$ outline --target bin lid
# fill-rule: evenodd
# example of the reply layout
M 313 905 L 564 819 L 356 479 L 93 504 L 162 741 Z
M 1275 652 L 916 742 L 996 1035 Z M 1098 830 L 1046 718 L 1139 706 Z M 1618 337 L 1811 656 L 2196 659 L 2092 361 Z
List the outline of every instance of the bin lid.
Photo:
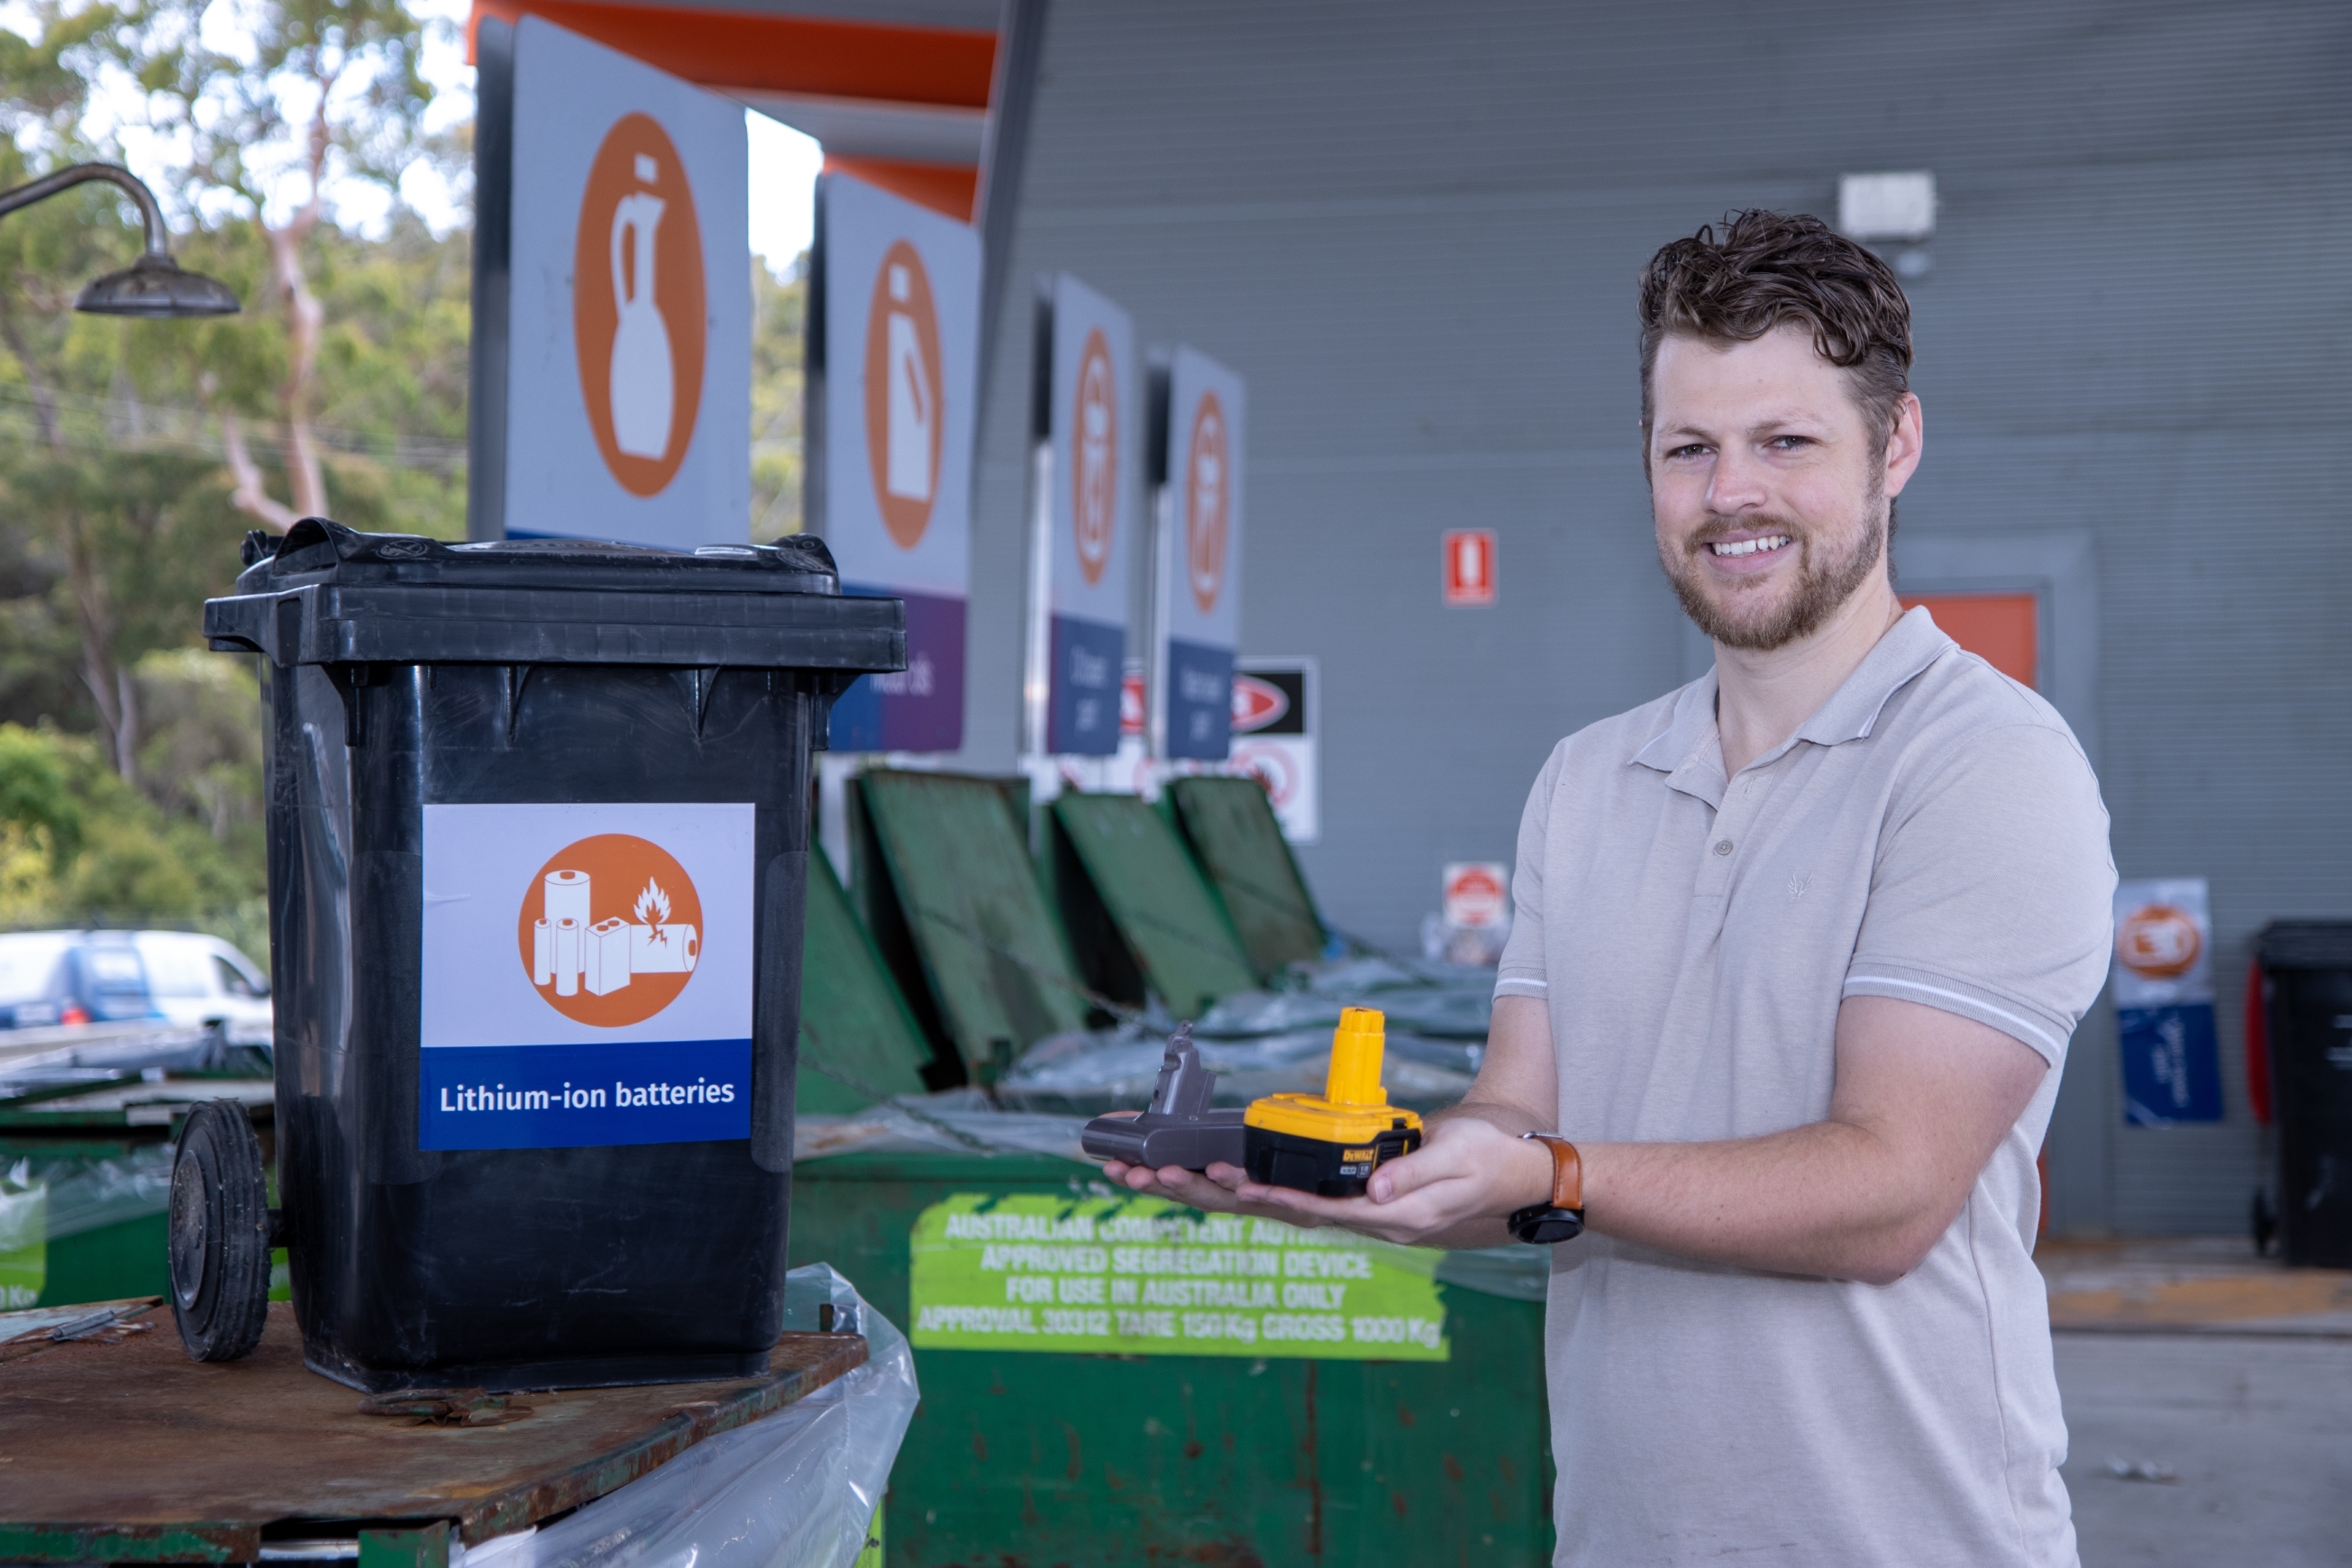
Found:
M 2352 921 L 2273 921 L 2263 929 L 2257 941 L 2258 962 L 2266 969 L 2352 969 Z
M 363 533 L 325 520 L 305 519 L 238 575 L 233 595 L 206 601 L 204 629 L 213 650 L 261 653 L 278 666 L 331 663 L 611 664 L 796 668 L 855 675 L 905 668 L 904 609 L 898 599 L 843 596 L 835 564 L 821 540 L 795 535 L 771 546 L 707 546 L 689 552 L 577 540 L 520 540 L 454 544 L 417 536 Z

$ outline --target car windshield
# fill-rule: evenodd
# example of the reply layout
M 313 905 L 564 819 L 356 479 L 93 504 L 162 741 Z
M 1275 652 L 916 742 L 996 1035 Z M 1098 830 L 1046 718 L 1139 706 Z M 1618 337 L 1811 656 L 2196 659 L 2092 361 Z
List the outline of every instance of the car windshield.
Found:
M 91 946 L 87 952 L 86 963 L 92 991 L 100 995 L 142 994 L 147 992 L 145 973 L 136 951 L 127 946 Z
M 213 994 L 211 966 L 215 961 L 201 941 L 174 933 L 142 933 L 138 940 L 139 953 L 144 958 L 152 994 L 160 997 L 202 997 Z

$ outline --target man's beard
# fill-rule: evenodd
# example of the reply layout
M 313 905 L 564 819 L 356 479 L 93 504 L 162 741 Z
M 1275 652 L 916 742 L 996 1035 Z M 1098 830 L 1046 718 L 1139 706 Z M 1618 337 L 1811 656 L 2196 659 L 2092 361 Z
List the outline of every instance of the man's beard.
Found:
M 1873 573 L 1884 553 L 1892 524 L 1893 505 L 1885 496 L 1883 478 L 1874 478 L 1864 503 L 1866 523 L 1849 551 L 1835 559 L 1818 558 L 1814 536 L 1780 519 L 1712 518 L 1678 554 L 1661 548 L 1661 563 L 1685 615 L 1714 641 L 1726 647 L 1761 653 L 1775 650 L 1817 631 Z M 1801 553 L 1796 588 L 1779 607 L 1760 619 L 1738 619 L 1706 596 L 1696 557 L 1710 541 L 1735 531 L 1756 533 L 1785 532 Z

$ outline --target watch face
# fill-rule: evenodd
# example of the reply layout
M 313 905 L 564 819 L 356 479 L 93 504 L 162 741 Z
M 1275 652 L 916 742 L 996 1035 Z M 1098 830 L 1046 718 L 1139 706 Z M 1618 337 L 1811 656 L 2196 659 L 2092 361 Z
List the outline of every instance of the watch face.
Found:
M 1518 1211 L 1510 1217 L 1509 1227 L 1520 1242 L 1535 1245 L 1550 1245 L 1572 1239 L 1580 1234 L 1583 1227 L 1581 1217 L 1572 1211 L 1546 1206 Z

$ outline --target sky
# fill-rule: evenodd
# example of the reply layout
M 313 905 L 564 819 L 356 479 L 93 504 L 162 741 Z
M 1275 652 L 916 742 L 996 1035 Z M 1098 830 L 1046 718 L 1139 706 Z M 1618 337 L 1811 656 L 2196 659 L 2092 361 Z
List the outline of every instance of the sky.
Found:
M 814 139 L 747 110 L 751 247 L 781 277 L 811 241 L 814 182 L 823 156 Z M 464 60 L 464 31 L 470 0 L 411 0 L 413 11 L 429 25 L 421 69 L 436 92 L 424 128 L 429 132 L 444 132 L 472 116 L 475 71 Z M 127 78 L 100 82 L 91 130 L 119 139 L 129 168 L 163 190 L 160 177 L 173 163 L 173 145 L 141 126 L 141 98 Z M 402 182 L 401 197 L 438 233 L 446 233 L 465 217 L 467 191 L 435 170 L 418 165 Z M 330 178 L 329 195 L 340 223 L 362 232 L 380 233 L 392 207 L 390 194 L 364 181 Z M 244 16 L 245 0 L 216 0 L 205 18 L 205 42 L 224 53 L 236 54 L 249 34 Z M 0 0 L 0 24 L 27 33 L 35 26 L 19 0 Z

